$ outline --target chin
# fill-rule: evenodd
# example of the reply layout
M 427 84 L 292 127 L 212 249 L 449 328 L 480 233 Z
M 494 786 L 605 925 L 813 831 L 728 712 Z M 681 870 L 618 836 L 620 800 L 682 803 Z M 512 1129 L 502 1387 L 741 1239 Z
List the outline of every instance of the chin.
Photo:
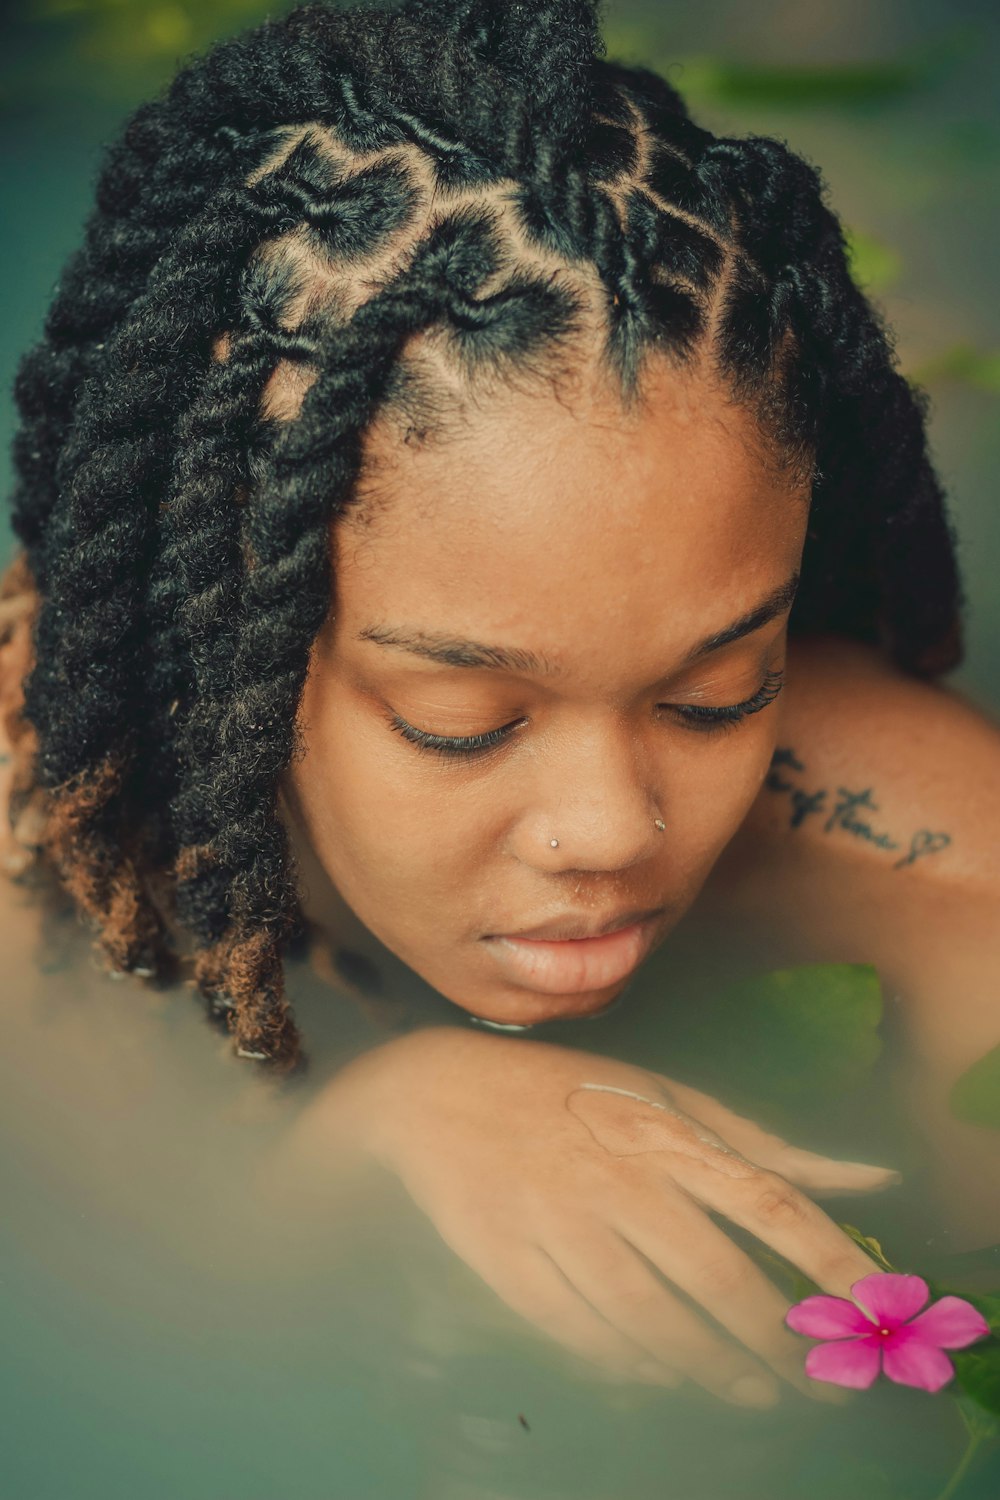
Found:
M 535 1025 L 554 1020 L 572 1020 L 594 1016 L 611 1007 L 626 988 L 630 980 L 625 980 L 612 987 L 594 992 L 560 996 L 524 994 L 474 1003 L 464 999 L 454 1002 L 475 1018 L 499 1025 Z

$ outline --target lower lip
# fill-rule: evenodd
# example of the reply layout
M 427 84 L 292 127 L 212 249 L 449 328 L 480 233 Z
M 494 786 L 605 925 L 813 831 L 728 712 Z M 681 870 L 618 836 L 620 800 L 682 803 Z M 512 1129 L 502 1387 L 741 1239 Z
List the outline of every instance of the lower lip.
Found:
M 536 992 L 555 995 L 570 995 L 599 991 L 622 981 L 640 964 L 650 950 L 655 930 L 654 920 L 648 920 L 600 937 L 572 940 L 535 940 L 510 936 L 494 936 L 486 939 L 498 961 L 515 982 Z

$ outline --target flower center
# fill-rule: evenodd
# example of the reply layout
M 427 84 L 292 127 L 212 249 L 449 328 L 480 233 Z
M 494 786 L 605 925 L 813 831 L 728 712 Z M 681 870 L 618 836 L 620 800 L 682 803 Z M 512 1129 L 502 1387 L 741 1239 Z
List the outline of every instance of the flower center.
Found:
M 889 1335 L 893 1331 L 888 1328 L 884 1327 L 880 1327 L 878 1331 L 880 1335 L 884 1337 Z

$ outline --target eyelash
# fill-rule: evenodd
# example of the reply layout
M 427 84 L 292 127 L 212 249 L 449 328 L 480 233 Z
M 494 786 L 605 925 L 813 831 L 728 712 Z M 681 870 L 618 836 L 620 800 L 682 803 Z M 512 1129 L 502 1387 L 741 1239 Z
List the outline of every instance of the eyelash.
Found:
M 761 687 L 752 697 L 737 704 L 714 707 L 699 705 L 670 705 L 670 711 L 681 718 L 687 727 L 701 733 L 709 733 L 733 727 L 746 718 L 769 706 L 783 689 L 783 675 L 782 671 L 769 671 Z M 445 737 L 433 735 L 415 728 L 397 715 L 391 715 L 390 727 L 416 748 L 438 754 L 446 758 L 455 757 L 471 758 L 487 753 L 504 741 L 512 730 L 525 721 L 520 719 L 481 735 L 465 737 Z

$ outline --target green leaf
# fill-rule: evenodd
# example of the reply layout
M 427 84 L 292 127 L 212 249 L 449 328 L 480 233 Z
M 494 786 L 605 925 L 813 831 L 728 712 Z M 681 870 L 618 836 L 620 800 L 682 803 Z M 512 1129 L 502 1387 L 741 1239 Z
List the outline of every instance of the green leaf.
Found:
M 729 987 L 704 1004 L 673 1013 L 672 1026 L 679 1041 L 703 1057 L 705 1067 L 751 1100 L 782 1106 L 803 1101 L 818 1103 L 854 1090 L 864 1081 L 882 1049 L 878 1029 L 882 1013 L 881 987 L 876 970 L 867 964 L 819 964 L 776 971 Z
M 852 276 L 859 288 L 869 293 L 881 293 L 890 288 L 897 280 L 902 270 L 902 257 L 895 249 L 858 230 L 848 230 L 847 235 L 847 246 Z
M 856 1226 L 846 1223 L 840 1223 L 839 1227 L 863 1250 L 864 1250 L 883 1271 L 890 1272 L 895 1272 L 897 1268 L 888 1260 L 879 1241 L 873 1237 L 864 1235 Z
M 951 1356 L 955 1367 L 957 1384 L 964 1393 L 981 1408 L 1000 1418 L 1000 1340 L 991 1339 L 979 1345 L 965 1350 L 957 1351 Z
M 981 1313 L 989 1324 L 993 1334 L 1000 1337 L 1000 1295 L 996 1294 L 990 1295 L 966 1292 L 961 1294 Z
M 950 1109 L 954 1117 L 967 1123 L 1000 1131 L 1000 1046 L 997 1046 L 972 1065 L 954 1084 L 950 1097 Z
M 1000 1416 L 991 1413 L 962 1392 L 958 1393 L 955 1399 L 967 1430 L 971 1436 L 981 1440 L 1000 1439 Z

